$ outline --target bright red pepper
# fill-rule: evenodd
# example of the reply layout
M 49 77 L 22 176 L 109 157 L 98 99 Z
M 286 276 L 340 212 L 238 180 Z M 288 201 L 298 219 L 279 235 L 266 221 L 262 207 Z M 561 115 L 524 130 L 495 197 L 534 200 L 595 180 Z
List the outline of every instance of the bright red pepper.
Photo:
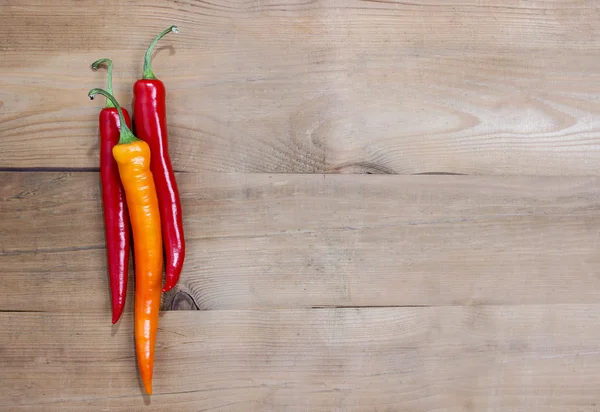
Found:
M 99 115 L 100 143 L 100 171 L 102 190 L 102 196 L 104 212 L 105 238 L 107 254 L 109 281 L 111 291 L 112 311 L 112 324 L 116 323 L 122 314 L 126 299 L 130 245 L 130 224 L 124 191 L 119 174 L 118 166 L 113 156 L 113 148 L 119 140 L 120 134 L 120 124 L 118 112 L 109 99 Z M 108 67 L 108 90 L 112 95 L 112 61 L 106 58 L 98 60 L 92 64 L 92 69 L 97 70 L 102 63 L 106 63 Z M 131 121 L 128 112 L 123 108 L 123 114 L 126 124 L 131 127 Z
M 134 100 L 133 104 L 135 129 L 138 137 L 149 144 L 151 151 L 151 170 L 154 177 L 159 203 L 164 247 L 166 258 L 166 270 L 165 283 L 162 289 L 166 293 L 178 283 L 185 256 L 185 243 L 183 229 L 182 214 L 179 193 L 168 150 L 168 140 L 166 120 L 166 96 L 164 83 L 155 77 L 151 67 L 151 53 L 155 45 L 162 37 L 171 32 L 178 32 L 177 26 L 171 26 L 157 36 L 149 46 L 145 54 L 143 78 L 137 81 L 133 86 Z

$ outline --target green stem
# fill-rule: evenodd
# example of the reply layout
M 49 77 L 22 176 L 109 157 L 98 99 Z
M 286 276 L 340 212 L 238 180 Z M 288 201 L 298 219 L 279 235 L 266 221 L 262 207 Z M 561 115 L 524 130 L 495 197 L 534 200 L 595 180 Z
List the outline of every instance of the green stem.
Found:
M 124 118 L 123 113 L 120 106 L 114 96 L 106 91 L 99 88 L 95 88 L 89 91 L 88 96 L 93 100 L 96 94 L 100 94 L 104 96 L 112 102 L 116 108 L 118 112 L 120 124 L 120 138 L 118 144 L 127 144 L 135 142 L 139 140 L 132 132 L 127 125 Z
M 170 32 L 179 33 L 179 30 L 177 26 L 173 25 L 159 34 L 152 42 L 147 49 L 145 55 L 144 59 L 143 74 L 143 79 L 148 79 L 152 80 L 156 79 L 153 71 L 151 65 L 151 54 L 153 49 L 160 39 Z
M 108 58 L 102 58 L 92 63 L 91 68 L 96 71 L 102 63 L 106 63 L 108 76 L 107 83 L 107 87 L 106 89 L 109 94 L 113 95 L 112 81 L 113 67 L 112 60 Z M 115 107 L 111 100 L 107 99 L 105 108 L 113 108 Z

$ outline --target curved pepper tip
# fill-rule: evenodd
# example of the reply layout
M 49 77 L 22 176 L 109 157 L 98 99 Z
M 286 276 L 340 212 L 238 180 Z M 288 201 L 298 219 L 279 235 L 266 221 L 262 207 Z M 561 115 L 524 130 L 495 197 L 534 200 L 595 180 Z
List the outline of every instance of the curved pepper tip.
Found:
M 143 382 L 145 390 L 147 395 L 152 395 L 152 381 L 150 380 L 148 380 Z
M 112 302 L 112 324 L 116 324 L 119 320 L 122 315 L 124 308 L 124 298 L 122 301 L 116 300 Z M 125 295 L 125 291 L 121 292 L 120 291 L 120 296 L 124 296 Z
M 112 323 L 113 325 L 117 323 L 121 316 L 121 312 L 117 313 L 113 313 L 112 319 Z
M 162 288 L 162 292 L 167 292 L 174 288 L 179 282 L 180 276 L 182 269 L 181 259 L 178 265 L 169 265 L 166 269 L 164 286 Z M 184 249 L 182 247 L 182 254 L 184 253 Z

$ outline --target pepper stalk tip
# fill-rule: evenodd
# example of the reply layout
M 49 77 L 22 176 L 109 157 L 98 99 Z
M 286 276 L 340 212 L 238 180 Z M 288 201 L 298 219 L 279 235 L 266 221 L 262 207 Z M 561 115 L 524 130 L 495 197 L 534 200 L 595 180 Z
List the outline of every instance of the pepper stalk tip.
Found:
M 143 77 L 141 78 L 148 80 L 155 80 L 156 77 L 152 69 L 151 60 L 151 54 L 155 46 L 162 37 L 171 32 L 175 33 L 179 33 L 179 29 L 176 25 L 172 25 L 159 34 L 155 38 L 148 47 L 144 56 Z
M 100 65 L 104 63 L 107 65 L 107 91 L 111 94 L 113 94 L 112 80 L 113 68 L 113 64 L 111 58 L 102 58 L 93 62 L 91 66 L 92 70 L 97 71 Z M 115 107 L 111 100 L 107 99 L 106 108 L 110 108 Z

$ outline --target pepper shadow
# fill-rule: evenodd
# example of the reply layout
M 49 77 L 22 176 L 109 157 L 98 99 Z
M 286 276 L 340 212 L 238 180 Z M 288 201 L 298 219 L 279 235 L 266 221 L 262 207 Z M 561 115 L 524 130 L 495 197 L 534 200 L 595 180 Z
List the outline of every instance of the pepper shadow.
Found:
M 120 328 L 120 325 L 122 321 L 123 320 L 119 319 L 116 324 L 112 324 L 111 329 L 111 336 L 114 337 L 118 332 Z
M 166 46 L 161 46 L 157 48 L 154 49 L 152 53 L 152 60 L 159 53 L 164 50 L 169 50 L 169 56 L 171 56 L 175 54 L 176 52 L 176 50 L 174 46 L 172 45 L 164 45 Z

